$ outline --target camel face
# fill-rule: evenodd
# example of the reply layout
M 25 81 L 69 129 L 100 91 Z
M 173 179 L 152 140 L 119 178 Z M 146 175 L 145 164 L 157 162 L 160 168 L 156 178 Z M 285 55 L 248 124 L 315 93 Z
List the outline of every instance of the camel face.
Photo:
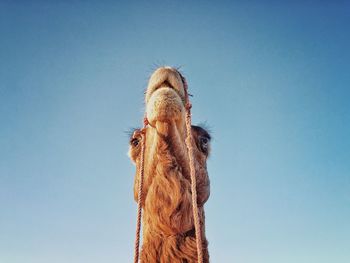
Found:
M 170 262 L 177 263 L 196 263 L 197 255 L 193 216 L 190 172 L 188 152 L 185 141 L 187 136 L 185 123 L 186 111 L 185 107 L 186 95 L 183 78 L 175 68 L 161 67 L 154 72 L 150 78 L 145 98 L 146 106 L 146 114 L 149 124 L 146 129 L 146 138 L 144 168 L 144 182 L 141 203 L 144 211 L 143 216 L 143 243 L 141 255 L 141 262 L 148 263 Z M 204 228 L 205 221 L 204 214 L 204 204 L 209 197 L 210 191 L 206 162 L 210 151 L 210 135 L 204 128 L 192 125 L 191 130 L 194 162 L 197 185 L 197 201 L 200 219 L 203 246 L 204 262 L 209 262 L 209 258 Z M 134 185 L 134 198 L 138 200 L 138 193 L 142 134 L 140 129 L 136 129 L 130 139 L 129 156 L 136 165 L 136 173 Z
M 185 146 L 185 96 L 186 92 L 184 87 L 183 78 L 179 72 L 175 69 L 170 67 L 160 67 L 151 75 L 145 97 L 146 107 L 146 115 L 151 127 L 148 128 L 148 135 L 154 137 L 155 134 L 149 130 L 157 131 L 157 135 L 170 135 L 171 130 L 177 132 L 176 137 L 181 140 L 176 142 Z M 201 127 L 192 125 L 192 134 L 197 150 L 197 156 L 202 155 L 200 159 L 205 162 L 210 152 L 210 143 L 211 137 L 205 129 Z M 141 142 L 141 134 L 140 130 L 136 129 L 130 139 L 129 157 L 135 163 L 140 154 Z M 205 165 L 203 161 L 201 165 Z

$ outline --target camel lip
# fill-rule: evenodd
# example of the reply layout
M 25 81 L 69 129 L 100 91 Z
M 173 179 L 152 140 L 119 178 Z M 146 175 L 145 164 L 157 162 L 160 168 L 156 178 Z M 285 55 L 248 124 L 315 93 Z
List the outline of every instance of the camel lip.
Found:
M 146 115 L 149 122 L 152 126 L 156 126 L 156 122 L 173 122 L 173 121 L 177 122 L 184 118 L 185 106 L 184 102 L 179 95 L 176 89 L 169 87 L 165 85 L 161 85 L 160 87 L 156 89 L 150 94 L 150 98 L 146 104 Z
M 183 106 L 185 106 L 185 100 L 184 96 L 180 93 L 180 91 L 172 86 L 168 81 L 164 81 L 162 84 L 157 87 L 153 87 L 151 93 L 149 93 L 149 98 L 151 98 L 156 91 L 163 88 L 167 88 L 173 90 L 179 97 L 182 101 L 183 102 Z M 184 86 L 184 83 L 183 84 Z

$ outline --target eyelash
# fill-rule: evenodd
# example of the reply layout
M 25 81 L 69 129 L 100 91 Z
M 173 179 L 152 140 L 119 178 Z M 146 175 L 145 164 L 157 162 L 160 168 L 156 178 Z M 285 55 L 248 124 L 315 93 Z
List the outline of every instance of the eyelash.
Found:
M 130 144 L 134 147 L 138 146 L 139 142 L 139 139 L 135 138 L 133 138 L 132 140 L 131 138 Z

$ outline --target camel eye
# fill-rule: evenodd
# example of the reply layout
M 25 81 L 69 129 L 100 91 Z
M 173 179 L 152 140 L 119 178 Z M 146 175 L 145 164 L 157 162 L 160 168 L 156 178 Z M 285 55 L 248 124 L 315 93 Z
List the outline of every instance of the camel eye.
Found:
M 200 147 L 203 152 L 207 152 L 208 148 L 209 140 L 209 138 L 205 137 L 200 137 Z
M 208 144 L 208 138 L 204 137 L 201 137 L 201 144 L 204 145 Z
M 133 138 L 132 140 L 131 138 L 130 144 L 134 147 L 138 146 L 139 142 L 139 139 L 135 138 Z

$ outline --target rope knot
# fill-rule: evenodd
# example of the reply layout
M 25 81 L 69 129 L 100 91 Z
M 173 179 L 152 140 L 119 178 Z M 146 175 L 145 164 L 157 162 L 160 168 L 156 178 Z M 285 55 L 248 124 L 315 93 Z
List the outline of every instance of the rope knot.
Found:
M 140 132 L 142 136 L 142 138 L 144 138 L 146 134 L 146 128 L 142 128 L 140 131 Z
M 144 127 L 145 127 L 150 124 L 149 123 L 149 122 L 147 117 L 144 117 L 143 122 Z
M 192 107 L 191 101 L 190 103 L 188 100 L 185 106 L 187 110 L 190 110 Z

